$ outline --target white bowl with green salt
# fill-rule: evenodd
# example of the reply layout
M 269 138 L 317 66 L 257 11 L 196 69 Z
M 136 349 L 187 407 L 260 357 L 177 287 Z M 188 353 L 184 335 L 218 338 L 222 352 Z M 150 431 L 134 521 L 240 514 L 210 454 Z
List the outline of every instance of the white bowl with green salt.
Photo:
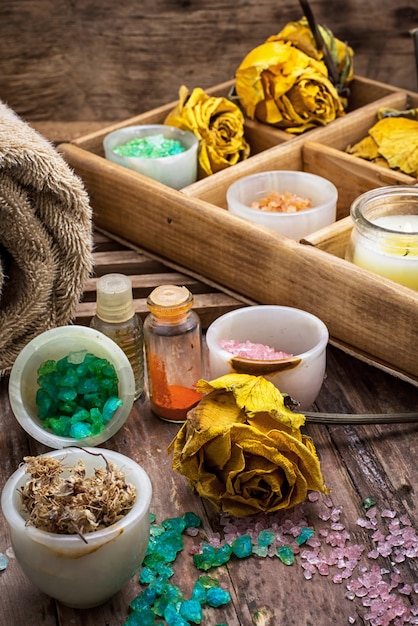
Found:
M 196 181 L 198 168 L 198 139 L 192 132 L 163 124 L 149 124 L 123 127 L 106 135 L 103 142 L 106 159 L 176 189 L 180 189 Z

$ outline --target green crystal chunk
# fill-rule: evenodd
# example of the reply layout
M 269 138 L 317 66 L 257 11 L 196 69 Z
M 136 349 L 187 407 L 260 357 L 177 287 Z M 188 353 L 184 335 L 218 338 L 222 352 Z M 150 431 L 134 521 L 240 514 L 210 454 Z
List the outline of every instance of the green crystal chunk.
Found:
M 183 517 L 187 528 L 198 528 L 201 524 L 201 520 L 199 516 L 192 512 L 186 512 Z
M 290 546 L 286 545 L 282 546 L 279 546 L 276 551 L 278 556 L 282 563 L 286 565 L 291 565 L 293 564 L 295 560 L 295 556 L 293 550 Z
M 268 546 L 261 546 L 257 544 L 258 545 L 254 545 L 252 549 L 252 553 L 260 557 L 267 557 L 268 553 Z
M 184 531 L 186 527 L 186 523 L 184 517 L 179 517 L 175 518 L 171 518 L 167 519 L 162 522 L 162 526 L 167 530 L 172 530 L 181 533 Z
M 241 559 L 250 556 L 252 552 L 252 540 L 250 535 L 245 534 L 238 537 L 233 541 L 232 546 L 232 551 L 236 557 Z
M 97 357 L 85 350 L 71 353 L 57 361 L 49 360 L 42 363 L 38 369 L 37 374 L 38 389 L 36 393 L 36 402 L 38 409 L 38 416 L 45 428 L 60 436 L 69 437 L 80 439 L 101 433 L 123 402 L 118 396 L 118 378 L 114 366 L 106 359 Z
M 257 540 L 259 546 L 269 546 L 275 539 L 275 535 L 274 531 L 270 530 L 261 530 L 259 534 Z
M 147 567 L 143 567 L 140 573 L 139 580 L 142 584 L 148 584 L 152 582 L 156 579 L 157 575 L 153 568 Z

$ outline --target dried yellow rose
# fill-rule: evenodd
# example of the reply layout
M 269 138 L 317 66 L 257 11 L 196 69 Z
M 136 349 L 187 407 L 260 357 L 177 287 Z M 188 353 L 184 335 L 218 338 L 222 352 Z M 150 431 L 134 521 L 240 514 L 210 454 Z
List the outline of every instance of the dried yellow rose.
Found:
M 199 140 L 199 179 L 222 170 L 248 157 L 250 153 L 250 148 L 244 136 L 244 116 L 239 107 L 232 101 L 224 97 L 209 96 L 202 88 L 196 88 L 190 93 L 184 85 L 179 89 L 179 100 L 177 106 L 168 115 L 165 120 L 165 124 L 178 127 L 193 132 Z
M 173 452 L 173 468 L 186 477 L 191 487 L 202 497 L 210 501 L 216 508 L 238 517 L 262 512 L 266 513 L 295 506 L 306 499 L 309 490 L 328 492 L 321 472 L 319 460 L 312 440 L 299 430 L 306 420 L 302 414 L 294 413 L 285 405 L 284 397 L 274 385 L 263 377 L 240 374 L 230 374 L 209 382 L 202 380 L 196 385 L 199 391 L 206 394 L 197 406 L 189 412 L 187 419 L 170 447 Z
M 320 26 L 320 30 L 333 58 L 339 74 L 339 85 L 333 85 L 328 75 L 328 70 L 323 60 L 323 54 L 317 49 L 305 17 L 298 22 L 290 22 L 281 32 L 267 39 L 265 43 L 255 48 L 244 58 L 236 72 L 235 79 L 235 88 L 237 96 L 245 114 L 250 118 L 273 125 L 292 133 L 297 134 L 318 126 L 323 126 L 344 114 L 347 101 L 340 93 L 353 77 L 352 49 L 332 35 L 330 31 Z

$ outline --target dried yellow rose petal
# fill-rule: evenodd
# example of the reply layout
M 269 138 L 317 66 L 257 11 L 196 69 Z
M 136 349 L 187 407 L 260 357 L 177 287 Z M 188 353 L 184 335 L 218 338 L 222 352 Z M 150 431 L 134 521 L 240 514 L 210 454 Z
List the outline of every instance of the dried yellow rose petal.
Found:
M 418 177 L 418 121 L 401 117 L 384 117 L 371 127 L 367 137 L 354 145 L 347 148 L 347 152 L 356 156 L 378 163 L 385 163 L 389 168 L 400 171 L 411 176 Z

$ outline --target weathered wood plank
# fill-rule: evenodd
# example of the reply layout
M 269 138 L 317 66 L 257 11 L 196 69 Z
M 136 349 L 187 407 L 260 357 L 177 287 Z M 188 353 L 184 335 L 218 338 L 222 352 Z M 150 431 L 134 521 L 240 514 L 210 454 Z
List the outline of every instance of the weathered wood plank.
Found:
M 289 21 L 299 19 L 303 13 L 297 0 L 284 0 L 275 4 L 267 0 L 168 0 L 115 3 L 111 0 L 65 1 L 37 0 L 3 0 L 0 7 L 0 97 L 28 120 L 121 120 L 176 99 L 180 85 L 208 87 L 233 78 L 236 69 L 248 51 L 282 28 Z M 312 0 L 311 5 L 318 21 L 326 25 L 339 37 L 349 42 L 355 51 L 356 73 L 404 88 L 416 90 L 417 82 L 410 29 L 418 25 L 418 10 L 414 1 L 369 0 L 366 7 L 362 0 L 351 0 L 342 4 L 321 0 Z

